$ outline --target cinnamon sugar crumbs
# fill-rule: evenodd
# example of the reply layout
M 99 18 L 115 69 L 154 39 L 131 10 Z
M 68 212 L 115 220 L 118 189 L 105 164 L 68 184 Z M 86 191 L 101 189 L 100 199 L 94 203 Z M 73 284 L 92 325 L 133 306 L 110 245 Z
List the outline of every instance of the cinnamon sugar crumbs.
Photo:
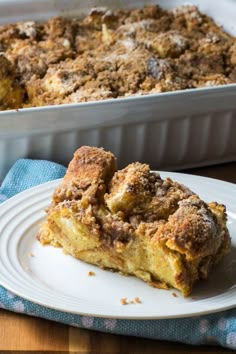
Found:
M 135 297 L 134 299 L 128 301 L 126 297 L 125 298 L 121 298 L 120 301 L 121 305 L 136 304 L 140 304 L 141 302 L 140 298 L 139 297 Z
M 135 297 L 134 299 L 135 303 L 141 303 L 141 301 L 139 297 Z
M 172 294 L 173 297 L 178 297 L 178 296 L 174 291 Z
M 127 305 L 128 304 L 127 299 L 128 298 L 121 298 L 120 301 L 121 305 Z
M 31 251 L 29 254 L 30 257 L 34 257 L 35 256 Z
M 89 271 L 88 274 L 88 276 L 95 276 L 95 272 L 91 271 Z

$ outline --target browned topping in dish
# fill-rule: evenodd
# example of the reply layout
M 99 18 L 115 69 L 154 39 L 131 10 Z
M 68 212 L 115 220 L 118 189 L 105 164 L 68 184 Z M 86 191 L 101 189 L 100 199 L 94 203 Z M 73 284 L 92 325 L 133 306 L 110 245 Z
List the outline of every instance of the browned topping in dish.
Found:
M 193 88 L 223 85 L 236 82 L 236 39 L 228 34 L 210 18 L 191 5 L 185 5 L 169 10 L 165 10 L 156 5 L 132 10 L 120 10 L 112 11 L 104 7 L 92 8 L 87 17 L 81 19 L 53 18 L 45 22 L 39 23 L 32 21 L 0 26 L 0 38 L 1 64 L 0 81 L 1 85 L 0 96 L 0 109 L 6 109 L 70 103 L 74 103 L 171 91 Z
M 54 192 L 51 205 L 47 211 L 47 220 L 42 224 L 38 233 L 38 238 L 42 244 L 60 245 L 66 252 L 79 259 L 106 269 L 137 276 L 151 285 L 160 289 L 176 288 L 185 296 L 190 295 L 194 284 L 198 279 L 206 279 L 209 275 L 211 268 L 223 258 L 230 250 L 230 238 L 226 224 L 227 220 L 225 206 L 213 202 L 208 204 L 201 200 L 193 191 L 169 178 L 162 179 L 158 173 L 151 172 L 149 166 L 137 162 L 129 165 L 122 170 L 117 170 L 115 156 L 111 153 L 99 148 L 84 146 L 76 151 L 63 180 Z M 136 296 L 135 303 L 140 303 L 140 299 Z

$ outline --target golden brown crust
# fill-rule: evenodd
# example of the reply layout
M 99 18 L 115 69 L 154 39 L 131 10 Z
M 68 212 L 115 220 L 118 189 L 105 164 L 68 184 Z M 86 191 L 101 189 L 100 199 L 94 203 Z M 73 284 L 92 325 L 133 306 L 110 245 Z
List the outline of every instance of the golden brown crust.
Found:
M 116 172 L 110 184 L 108 194 L 106 194 L 104 198 L 109 210 L 113 213 L 120 211 L 125 212 L 133 222 L 138 219 L 139 221 L 152 222 L 162 219 L 167 220 L 170 214 L 172 214 L 178 207 L 178 203 L 179 201 L 188 197 L 193 194 L 189 189 L 168 178 L 163 181 L 158 173 L 151 173 L 149 165 L 138 163 L 138 162 L 129 165 L 122 170 Z
M 55 191 L 53 196 L 53 200 L 55 204 L 65 200 L 83 199 L 84 203 L 89 199 L 90 203 L 92 199 L 95 204 L 96 198 L 105 193 L 105 186 L 112 177 L 116 170 L 116 161 L 114 156 L 111 152 L 107 152 L 102 148 L 94 148 L 86 146 L 83 146 L 74 153 L 74 157 L 70 163 L 66 174 L 62 183 Z
M 42 78 L 45 74 L 49 66 L 53 64 L 74 56 L 74 48 L 75 34 L 77 25 L 75 20 L 71 20 L 60 17 L 51 19 L 43 24 L 37 23 L 33 21 L 22 22 L 11 26 L 11 32 L 8 28 L 8 33 L 3 33 L 3 46 L 5 49 L 7 58 L 12 62 L 16 69 L 20 81 L 23 85 L 35 75 L 38 78 Z M 11 39 L 5 44 L 7 35 L 10 31 L 11 35 Z M 0 35 L 0 44 L 1 42 L 1 33 Z
M 190 197 L 179 202 L 179 207 L 173 214 L 169 216 L 167 223 L 159 228 L 153 239 L 164 241 L 167 246 L 171 249 L 181 253 L 181 254 L 185 254 L 186 260 L 201 257 L 205 257 L 211 254 L 216 254 L 222 242 L 222 237 L 224 230 L 217 222 L 217 221 L 209 206 L 202 201 L 195 195 Z M 223 209 L 221 214 L 225 215 L 225 209 Z
M 61 245 L 66 252 L 84 261 L 127 274 L 132 274 L 159 288 L 175 287 L 185 296 L 190 294 L 194 283 L 201 278 L 207 278 L 213 265 L 221 260 L 230 250 L 230 239 L 226 224 L 227 219 L 225 207 L 214 202 L 207 204 L 186 187 L 168 178 L 163 180 L 158 173 L 151 172 L 148 164 L 134 163 L 117 172 L 114 154 L 98 148 L 85 146 L 76 151 L 63 180 L 53 195 L 52 203 L 47 212 L 47 220 L 40 228 L 38 237 L 42 244 L 50 243 L 56 245 Z
M 89 15 L 82 19 L 70 19 L 59 17 L 40 23 L 29 21 L 0 26 L 0 49 L 13 66 L 22 90 L 26 93 L 23 99 L 23 107 L 69 103 L 73 103 L 163 92 L 210 86 L 224 85 L 236 82 L 235 55 L 236 39 L 228 34 L 210 18 L 200 12 L 196 6 L 186 5 L 170 10 L 166 10 L 154 5 L 140 9 L 112 11 L 104 7 L 92 8 Z M 11 108 L 11 106 L 6 106 L 1 109 Z

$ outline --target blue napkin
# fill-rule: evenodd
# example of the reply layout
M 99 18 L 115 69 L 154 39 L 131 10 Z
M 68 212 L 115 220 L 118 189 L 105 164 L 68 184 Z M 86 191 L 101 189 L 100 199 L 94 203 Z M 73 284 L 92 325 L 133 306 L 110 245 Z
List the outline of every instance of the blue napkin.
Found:
M 154 339 L 180 342 L 195 345 L 200 345 L 217 344 L 227 348 L 236 349 L 236 309 L 230 310 L 209 315 L 200 316 L 191 318 L 158 320 L 132 320 L 106 319 L 75 315 L 54 310 L 38 305 L 23 299 L 15 295 L 4 288 L 0 286 L 0 308 L 6 309 L 12 311 L 40 317 L 59 322 L 73 326 L 99 331 L 117 334 L 136 336 Z M 0 202 L 1 202 L 30 187 L 64 176 L 66 168 L 52 162 L 35 160 L 21 159 L 16 162 L 5 178 L 0 189 Z

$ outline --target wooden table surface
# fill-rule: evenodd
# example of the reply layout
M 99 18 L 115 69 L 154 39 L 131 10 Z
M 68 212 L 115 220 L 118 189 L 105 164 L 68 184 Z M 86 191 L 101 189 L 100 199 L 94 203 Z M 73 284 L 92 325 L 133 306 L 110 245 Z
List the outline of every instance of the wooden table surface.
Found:
M 11 351 L 15 353 L 24 351 L 31 352 L 46 352 L 92 354 L 107 354 L 130 353 L 134 354 L 139 353 L 162 353 L 166 354 L 183 353 L 201 354 L 206 353 L 228 353 L 232 351 L 219 347 L 192 346 L 175 343 L 150 340 L 139 338 L 106 334 L 72 327 L 37 318 L 35 318 L 2 310 L 0 312 L 0 353 Z M 236 183 L 236 162 L 217 166 L 200 168 L 186 171 L 188 173 L 216 178 L 231 182 Z

